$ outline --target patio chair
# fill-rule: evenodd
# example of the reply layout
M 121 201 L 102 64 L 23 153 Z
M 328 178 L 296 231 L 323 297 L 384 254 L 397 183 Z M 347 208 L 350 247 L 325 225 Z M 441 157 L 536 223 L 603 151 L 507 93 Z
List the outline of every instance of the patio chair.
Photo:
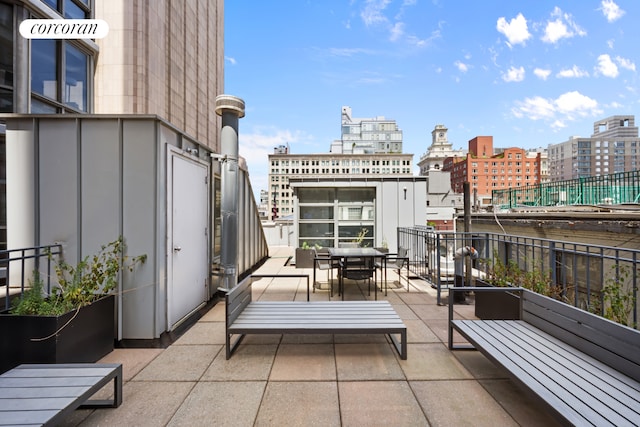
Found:
M 386 262 L 386 267 L 391 268 L 398 273 L 398 281 L 401 287 L 403 282 L 401 280 L 402 274 L 402 270 L 406 265 L 407 273 L 406 277 L 407 287 L 407 293 L 410 289 L 409 272 L 409 257 L 407 256 L 408 252 L 407 248 L 399 247 L 397 253 L 391 253 L 387 255 Z
M 347 262 L 340 265 L 340 287 L 339 291 L 344 299 L 344 279 L 348 279 L 356 281 L 367 280 L 368 284 L 368 294 L 371 295 L 371 281 L 375 276 L 376 266 L 375 259 L 370 257 L 365 257 L 361 258 L 349 258 Z M 377 287 L 376 289 L 376 298 L 377 296 Z M 377 286 L 375 282 L 373 286 Z
M 314 249 L 314 260 L 313 283 L 313 291 L 315 294 L 316 284 L 316 269 L 323 271 L 324 270 L 328 271 L 328 281 L 330 293 L 330 296 L 333 296 L 333 270 L 340 268 L 339 260 L 334 259 L 330 256 L 328 248 L 321 248 L 319 249 Z

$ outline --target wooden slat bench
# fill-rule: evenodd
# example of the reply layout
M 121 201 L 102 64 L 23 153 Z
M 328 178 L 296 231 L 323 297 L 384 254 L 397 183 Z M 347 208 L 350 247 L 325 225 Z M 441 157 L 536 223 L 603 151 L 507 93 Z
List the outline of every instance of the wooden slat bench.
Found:
M 514 380 L 539 397 L 554 416 L 564 423 L 569 425 L 624 426 L 640 426 L 640 332 L 552 299 L 521 288 L 466 288 L 459 291 L 490 292 L 512 292 L 520 296 L 520 320 L 469 320 L 453 319 L 453 295 L 456 290 L 450 290 L 449 303 L 449 346 L 452 350 L 470 347 L 453 344 L 453 330 L 457 331 L 477 349 L 497 365 L 506 369 Z
M 252 301 L 251 277 L 249 277 L 226 293 L 226 356 L 228 360 L 246 334 L 385 334 L 389 336 L 402 359 L 407 359 L 407 333 L 405 325 L 388 301 L 339 301 L 335 302 L 323 301 L 302 302 L 290 301 L 277 302 L 267 301 Z
M 81 364 L 69 364 L 21 365 L 0 375 L 0 425 L 36 425 L 53 426 L 58 424 L 77 408 L 119 407 L 122 401 L 122 364 L 103 364 L 83 363 Z M 89 400 L 93 395 L 110 381 L 114 383 L 113 400 Z

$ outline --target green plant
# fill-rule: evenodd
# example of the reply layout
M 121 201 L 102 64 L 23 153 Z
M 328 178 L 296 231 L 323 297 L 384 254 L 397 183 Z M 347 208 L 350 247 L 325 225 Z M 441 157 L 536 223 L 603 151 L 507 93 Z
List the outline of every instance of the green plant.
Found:
M 627 290 L 625 284 L 629 281 L 631 274 L 631 270 L 628 266 L 620 265 L 613 265 L 611 275 L 606 278 L 602 291 L 602 299 L 604 310 L 602 314 L 605 318 L 630 327 L 635 327 L 631 314 L 636 302 L 634 288 Z
M 521 269 L 516 261 L 512 259 L 505 264 L 497 254 L 494 254 L 494 263 L 488 272 L 487 279 L 492 285 L 500 287 L 512 286 L 525 288 L 537 293 L 548 296 L 553 298 L 560 299 L 561 293 L 559 288 L 552 283 L 550 272 L 545 272 L 534 267 L 527 270 Z
M 358 246 L 362 246 L 365 238 L 368 233 L 369 230 L 366 228 L 362 228 L 355 239 L 354 238 L 353 242 L 358 244 Z M 369 245 L 365 244 L 365 247 Z
M 86 257 L 73 266 L 61 259 L 57 261 L 55 268 L 58 283 L 51 291 L 49 295 L 44 292 L 42 280 L 38 271 L 34 271 L 31 288 L 26 291 L 11 310 L 11 314 L 46 315 L 59 315 L 90 304 L 102 296 L 111 293 L 116 289 L 118 273 L 125 268 L 132 272 L 137 265 L 146 262 L 147 255 L 126 258 L 123 254 L 125 247 L 122 236 L 114 241 L 102 246 L 100 251 L 95 255 Z

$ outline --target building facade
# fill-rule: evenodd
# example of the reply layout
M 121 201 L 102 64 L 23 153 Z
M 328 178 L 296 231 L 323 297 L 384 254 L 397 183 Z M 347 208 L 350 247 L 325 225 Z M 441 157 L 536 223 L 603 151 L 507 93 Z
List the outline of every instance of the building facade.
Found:
M 431 132 L 432 137 L 432 141 L 426 153 L 422 156 L 417 164 L 419 168 L 421 176 L 428 176 L 429 171 L 434 170 L 442 170 L 444 161 L 446 158 L 453 157 L 462 157 L 466 156 L 466 150 L 454 150 L 453 145 L 448 139 L 448 130 L 445 125 L 437 124 Z
M 541 171 L 542 153 L 538 151 L 529 152 L 520 148 L 507 148 L 494 155 L 493 136 L 478 136 L 469 141 L 469 150 L 466 157 L 461 159 L 455 158 L 447 158 L 444 164 L 444 171 L 451 171 L 451 186 L 453 191 L 457 193 L 463 193 L 463 186 L 465 182 L 469 182 L 473 206 L 477 209 L 489 206 L 491 202 L 491 191 L 496 190 L 538 184 L 541 178 Z
M 282 154 L 275 153 L 268 156 L 269 166 L 269 201 L 271 208 L 270 219 L 294 214 L 294 195 L 290 183 L 290 179 L 301 179 L 314 180 L 330 178 L 339 179 L 343 178 L 348 179 L 358 178 L 363 179 L 367 177 L 378 178 L 383 176 L 390 177 L 403 177 L 412 176 L 412 154 L 337 154 L 333 153 L 313 154 L 291 154 L 287 153 Z
M 396 121 L 380 116 L 373 118 L 353 118 L 351 107 L 343 106 L 341 113 L 341 139 L 333 142 L 331 148 L 331 153 L 356 154 L 395 153 L 402 153 L 403 133 L 396 123 Z
M 562 143 L 550 145 L 548 149 L 549 161 L 549 181 L 561 181 L 585 177 L 607 175 L 622 172 L 637 170 L 640 166 L 640 139 L 633 115 L 616 115 L 594 122 L 593 133 L 589 138 L 575 136 Z
M 397 228 L 403 226 L 426 225 L 426 178 L 412 176 L 406 177 L 387 177 L 379 176 L 341 177 L 329 177 L 313 179 L 291 179 L 291 187 L 295 190 L 294 201 L 295 205 L 294 222 L 294 242 L 297 247 L 339 247 L 343 244 L 357 242 L 363 247 L 387 247 L 392 252 L 397 252 Z

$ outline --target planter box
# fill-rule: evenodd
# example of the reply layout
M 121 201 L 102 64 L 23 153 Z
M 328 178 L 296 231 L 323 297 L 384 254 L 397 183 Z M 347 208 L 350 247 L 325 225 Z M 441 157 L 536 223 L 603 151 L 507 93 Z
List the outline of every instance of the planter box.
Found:
M 295 253 L 295 268 L 313 268 L 314 264 L 315 250 L 313 249 L 308 249 L 296 248 Z
M 115 326 L 114 306 L 116 297 L 110 295 L 78 310 L 58 316 L 37 316 L 0 314 L 0 374 L 22 363 L 68 363 L 95 362 L 114 350 Z M 52 336 L 42 341 L 32 340 L 42 338 Z
M 520 301 L 520 297 L 514 294 L 507 292 L 475 292 L 475 316 L 483 320 L 516 320 L 520 318 L 519 307 Z M 486 282 L 476 278 L 476 287 L 483 287 L 494 286 Z

